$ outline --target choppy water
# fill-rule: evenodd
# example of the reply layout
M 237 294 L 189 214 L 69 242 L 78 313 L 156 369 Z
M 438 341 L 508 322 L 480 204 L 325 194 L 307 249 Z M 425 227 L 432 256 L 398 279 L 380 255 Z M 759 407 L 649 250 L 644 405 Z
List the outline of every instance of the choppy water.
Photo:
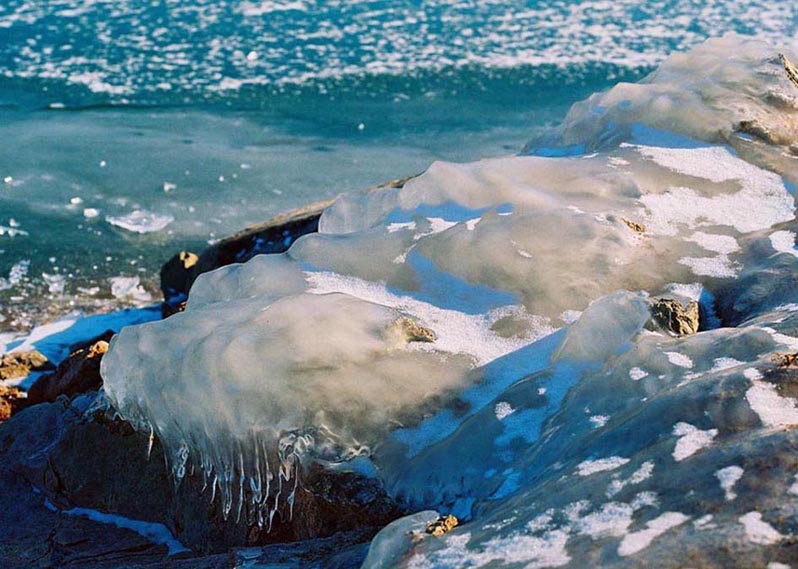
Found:
M 435 159 L 462 161 L 517 152 L 527 140 L 557 123 L 572 103 L 619 80 L 638 80 L 667 54 L 728 31 L 760 35 L 775 43 L 791 41 L 798 24 L 793 1 L 636 1 L 534 2 L 474 1 L 384 2 L 249 1 L 11 0 L 0 4 L 0 213 L 0 328 L 20 328 L 69 308 L 99 309 L 136 299 L 115 299 L 109 278 L 139 276 L 144 288 L 154 292 L 159 265 L 181 246 L 199 250 L 209 241 L 293 206 L 423 170 Z M 143 235 L 108 222 L 140 211 L 153 212 L 166 227 Z

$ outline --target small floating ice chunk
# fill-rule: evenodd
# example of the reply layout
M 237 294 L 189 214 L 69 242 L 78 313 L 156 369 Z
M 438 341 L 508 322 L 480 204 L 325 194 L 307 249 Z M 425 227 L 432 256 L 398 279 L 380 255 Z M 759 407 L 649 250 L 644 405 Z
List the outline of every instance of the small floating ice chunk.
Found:
M 12 184 L 14 180 L 12 176 L 5 176 L 3 180 L 5 184 L 10 185 Z
M 70 204 L 73 205 L 78 205 L 82 203 L 83 203 L 83 199 L 77 196 L 70 198 Z
M 174 216 L 152 212 L 144 210 L 136 210 L 128 214 L 121 216 L 106 216 L 106 221 L 111 224 L 122 228 L 132 232 L 143 234 L 162 230 L 174 220 Z
M 691 456 L 700 450 L 710 445 L 718 433 L 718 429 L 701 430 L 691 424 L 683 422 L 679 422 L 674 427 L 673 434 L 680 437 L 676 444 L 673 453 L 674 460 L 679 462 Z
M 744 526 L 748 539 L 755 544 L 768 545 L 776 543 L 785 537 L 769 524 L 762 520 L 762 513 L 753 511 L 744 515 L 739 518 L 740 523 Z
M 665 352 L 665 354 L 668 358 L 671 364 L 688 369 L 693 367 L 693 362 L 691 358 L 686 355 L 676 352 Z
M 618 554 L 623 557 L 635 554 L 641 551 L 649 546 L 653 540 L 663 534 L 667 531 L 684 523 L 691 518 L 679 512 L 665 512 L 656 518 L 647 522 L 645 529 L 627 534 L 622 540 L 618 548 Z
M 634 367 L 630 369 L 629 374 L 630 378 L 635 381 L 638 381 L 648 376 L 649 374 L 648 372 L 638 367 Z
M 83 214 L 85 218 L 90 219 L 97 217 L 99 214 L 99 210 L 95 208 L 86 208 L 83 210 Z
M 610 417 L 606 415 L 592 415 L 589 420 L 594 428 L 599 428 L 604 427 L 607 423 L 609 421 Z
M 163 191 L 167 193 L 176 189 L 177 185 L 171 182 L 165 181 L 163 184 Z
M 606 471 L 613 470 L 628 463 L 630 459 L 616 456 L 606 458 L 593 460 L 586 460 L 577 465 L 577 474 L 581 476 L 588 476 L 595 473 Z
M 111 292 L 114 297 L 121 300 L 130 300 L 142 302 L 148 302 L 152 300 L 152 296 L 140 284 L 140 278 L 137 276 L 128 277 L 118 276 L 110 279 L 111 287 Z
M 494 410 L 496 416 L 498 420 L 502 420 L 516 411 L 507 401 L 503 401 L 496 404 Z
M 718 478 L 721 487 L 724 491 L 726 500 L 729 501 L 734 500 L 737 496 L 733 489 L 735 485 L 740 479 L 744 473 L 744 469 L 733 464 L 732 466 L 726 467 L 715 472 L 715 476 Z

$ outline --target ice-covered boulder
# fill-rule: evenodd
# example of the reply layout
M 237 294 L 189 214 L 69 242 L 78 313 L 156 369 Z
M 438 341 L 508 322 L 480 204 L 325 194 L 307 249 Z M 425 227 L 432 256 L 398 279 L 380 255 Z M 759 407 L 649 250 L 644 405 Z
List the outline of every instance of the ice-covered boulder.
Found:
M 780 562 L 790 555 L 775 549 L 798 529 L 798 502 L 782 499 L 792 486 L 796 406 L 772 356 L 796 349 L 796 268 L 794 185 L 796 157 L 788 152 L 798 118 L 792 87 L 771 47 L 731 36 L 671 58 L 641 86 L 619 86 L 574 108 L 560 136 L 571 148 L 538 148 L 538 154 L 463 164 L 437 163 L 402 187 L 340 196 L 319 218 L 319 232 L 302 236 L 284 254 L 259 256 L 197 277 L 184 311 L 165 320 L 126 329 L 116 336 L 101 366 L 107 395 L 123 417 L 161 443 L 177 480 L 196 473 L 221 500 L 224 513 L 266 526 L 283 503 L 291 509 L 306 472 L 317 466 L 374 477 L 408 510 L 452 511 L 465 523 L 440 539 L 404 540 L 392 534 L 384 550 L 393 562 L 422 567 L 521 564 L 529 566 L 647 563 L 667 548 L 679 561 L 712 559 Z M 651 324 L 651 298 L 680 298 L 701 313 L 701 331 L 680 338 Z M 738 127 L 743 120 L 755 121 L 771 135 L 752 138 Z

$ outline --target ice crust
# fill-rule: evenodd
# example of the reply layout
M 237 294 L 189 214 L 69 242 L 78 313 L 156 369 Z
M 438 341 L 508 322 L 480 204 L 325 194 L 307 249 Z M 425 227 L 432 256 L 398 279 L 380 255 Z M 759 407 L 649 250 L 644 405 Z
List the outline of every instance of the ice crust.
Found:
M 177 480 L 195 470 L 221 499 L 223 511 L 268 525 L 282 499 L 290 504 L 304 464 L 317 459 L 345 464 L 351 457 L 369 458 L 389 493 L 410 511 L 452 511 L 467 523 L 441 539 L 406 540 L 396 532 L 419 522 L 413 517 L 375 538 L 366 566 L 446 567 L 517 564 L 534 568 L 579 564 L 602 550 L 601 565 L 621 564 L 628 557 L 649 562 L 698 530 L 706 547 L 749 535 L 751 544 L 774 543 L 788 534 L 770 526 L 785 509 L 779 490 L 753 497 L 737 482 L 764 454 L 777 463 L 797 418 L 795 402 L 771 383 L 772 353 L 798 344 L 792 335 L 798 322 L 793 281 L 798 259 L 785 245 L 785 226 L 795 220 L 787 139 L 798 140 L 798 108 L 769 46 L 729 36 L 670 59 L 641 85 L 621 85 L 574 107 L 562 131 L 562 141 L 582 146 L 568 157 L 521 156 L 464 164 L 437 163 L 402 188 L 343 195 L 322 215 L 319 233 L 303 236 L 283 255 L 261 256 L 198 277 L 184 311 L 163 321 L 127 328 L 115 337 L 101 365 L 107 395 L 123 417 L 161 440 Z M 677 339 L 651 326 L 648 297 L 686 290 L 701 300 L 702 314 L 736 323 Z M 734 124 L 752 117 L 772 130 L 772 141 L 735 139 Z M 407 318 L 435 333 L 435 342 L 411 342 L 397 323 Z M 784 490 L 794 482 L 794 473 L 777 466 L 755 474 Z M 653 129 L 667 127 L 690 139 Z

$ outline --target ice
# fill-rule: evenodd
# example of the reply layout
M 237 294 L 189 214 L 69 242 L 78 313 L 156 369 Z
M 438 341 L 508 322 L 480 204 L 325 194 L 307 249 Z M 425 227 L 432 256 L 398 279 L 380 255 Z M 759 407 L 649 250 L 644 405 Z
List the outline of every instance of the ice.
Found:
M 118 216 L 106 216 L 106 221 L 112 225 L 117 226 L 129 231 L 142 234 L 160 231 L 166 228 L 174 219 L 172 215 L 152 212 L 145 210 L 135 210 L 129 214 Z
M 145 304 L 152 301 L 152 295 L 143 288 L 140 283 L 140 277 L 136 276 L 127 277 L 123 276 L 119 276 L 110 278 L 111 292 L 112 296 L 120 300 L 132 301 Z
M 261 256 L 199 276 L 183 313 L 121 331 L 101 363 L 106 393 L 121 415 L 138 429 L 159 437 L 176 481 L 195 472 L 220 499 L 223 514 L 267 527 L 281 504 L 289 504 L 306 466 L 316 461 L 334 468 L 350 464 L 376 478 L 407 512 L 456 512 L 464 524 L 440 539 L 409 542 L 396 526 L 375 541 L 375 561 L 400 558 L 413 568 L 515 564 L 539 567 L 596 561 L 650 565 L 666 552 L 705 548 L 709 556 L 748 530 L 754 544 L 775 539 L 748 510 L 773 521 L 790 515 L 783 497 L 794 482 L 794 424 L 798 424 L 798 407 L 773 358 L 776 352 L 796 348 L 798 315 L 784 308 L 795 304 L 796 256 L 777 253 L 795 213 L 784 137 L 795 135 L 797 112 L 768 47 L 737 38 L 710 41 L 690 56 L 676 56 L 640 86 L 621 85 L 574 108 L 560 135 L 595 153 L 510 157 L 465 164 L 438 162 L 403 187 L 341 195 L 322 215 L 319 232 L 299 238 L 285 254 Z M 683 338 L 661 332 L 651 321 L 651 297 L 677 294 L 700 301 L 702 330 Z M 771 128 L 772 138 L 751 147 L 732 131 L 750 116 Z M 756 491 L 739 481 L 762 478 Z
M 120 528 L 130 530 L 140 535 L 155 544 L 167 546 L 169 556 L 176 554 L 191 551 L 181 544 L 163 524 L 130 519 L 119 515 L 110 514 L 87 508 L 76 507 L 59 512 L 65 515 L 85 517 L 95 522 L 112 525 Z

